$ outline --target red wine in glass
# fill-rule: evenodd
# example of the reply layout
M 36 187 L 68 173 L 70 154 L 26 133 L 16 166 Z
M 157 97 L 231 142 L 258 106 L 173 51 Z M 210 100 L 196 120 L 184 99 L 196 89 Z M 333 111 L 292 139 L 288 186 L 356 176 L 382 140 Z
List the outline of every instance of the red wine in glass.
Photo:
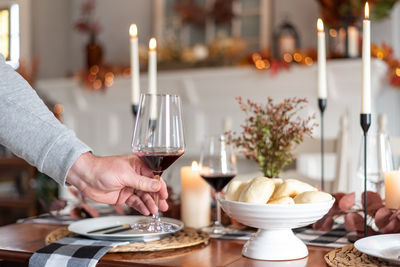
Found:
M 147 167 L 151 169 L 154 173 L 156 175 L 161 175 L 163 172 L 165 170 L 171 165 L 180 157 L 183 155 L 183 151 L 171 152 L 155 152 L 156 150 L 155 151 L 151 151 L 137 152 L 135 153 L 139 158 L 141 161 L 145 163 Z
M 221 192 L 224 187 L 237 175 L 233 174 L 220 174 L 216 173 L 218 174 L 210 174 L 204 175 L 206 174 L 201 175 L 202 178 L 215 189 L 216 192 Z

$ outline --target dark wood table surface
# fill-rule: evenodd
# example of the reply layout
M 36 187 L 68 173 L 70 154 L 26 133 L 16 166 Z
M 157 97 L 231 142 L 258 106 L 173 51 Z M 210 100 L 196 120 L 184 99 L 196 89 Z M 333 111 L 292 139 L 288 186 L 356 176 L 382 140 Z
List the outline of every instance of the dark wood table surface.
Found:
M 289 266 L 287 262 L 271 262 L 254 260 L 240 256 L 244 241 L 216 240 L 212 239 L 208 245 L 204 245 L 188 248 L 160 252 L 138 253 L 111 253 L 107 254 L 99 261 L 98 266 L 182 266 L 189 267 L 228 266 L 232 267 L 241 266 Z M 28 263 L 30 256 L 37 250 L 45 246 L 44 239 L 47 234 L 61 226 L 53 225 L 32 223 L 26 222 L 0 227 L 0 266 L 2 266 L 1 261 L 9 262 Z M 309 257 L 291 263 L 297 266 L 327 266 L 323 257 L 331 248 L 312 246 L 308 246 L 309 252 Z

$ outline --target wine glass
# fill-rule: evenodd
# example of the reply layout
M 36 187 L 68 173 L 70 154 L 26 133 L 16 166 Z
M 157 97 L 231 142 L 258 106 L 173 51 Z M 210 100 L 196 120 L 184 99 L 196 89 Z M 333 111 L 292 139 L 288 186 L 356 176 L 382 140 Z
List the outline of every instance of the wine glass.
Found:
M 375 134 L 367 135 L 367 190 L 373 191 L 378 193 L 383 197 L 384 181 L 384 172 L 392 171 L 394 167 L 393 166 L 393 158 L 390 145 L 389 138 L 386 134 L 378 133 L 380 134 Z M 360 150 L 359 165 L 357 175 L 360 179 L 364 180 L 364 145 L 362 142 Z
M 185 146 L 181 110 L 181 104 L 180 97 L 176 95 L 164 94 L 141 94 L 136 122 L 133 136 L 132 145 L 133 153 L 153 171 L 154 175 L 154 179 L 160 179 L 163 172 L 181 156 L 183 155 Z M 167 223 L 161 221 L 158 212 L 152 215 L 152 220 L 146 224 L 137 225 L 137 230 L 146 230 L 149 232 L 168 232 L 172 231 Z M 158 193 L 153 193 L 153 197 L 158 208 Z
M 223 135 L 208 135 L 206 138 L 202 151 L 200 161 L 201 166 L 200 175 L 204 180 L 212 186 L 216 193 L 217 219 L 211 226 L 204 229 L 207 232 L 215 234 L 223 234 L 229 231 L 221 223 L 221 212 L 218 197 L 223 188 L 237 175 L 236 158 L 233 152 L 232 145 L 228 143 L 226 137 Z

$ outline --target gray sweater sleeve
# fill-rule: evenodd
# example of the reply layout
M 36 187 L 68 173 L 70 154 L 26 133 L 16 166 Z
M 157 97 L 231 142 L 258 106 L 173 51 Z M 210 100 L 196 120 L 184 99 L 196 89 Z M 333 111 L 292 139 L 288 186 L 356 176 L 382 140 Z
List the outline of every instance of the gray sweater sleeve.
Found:
M 12 68 L 6 64 L 0 53 L 0 142 L 18 156 L 23 158 L 32 165 L 36 166 L 38 170 L 48 175 L 64 186 L 66 176 L 70 168 L 75 161 L 82 153 L 90 151 L 90 148 L 76 137 L 73 131 L 67 128 L 56 119 L 28 83 L 17 73 Z

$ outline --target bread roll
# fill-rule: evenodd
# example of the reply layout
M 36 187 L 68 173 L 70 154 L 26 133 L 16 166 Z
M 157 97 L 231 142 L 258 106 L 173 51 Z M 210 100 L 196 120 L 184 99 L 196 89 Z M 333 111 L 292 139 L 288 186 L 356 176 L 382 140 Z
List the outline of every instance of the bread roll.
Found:
M 284 180 L 282 184 L 278 186 L 270 200 L 276 200 L 285 197 L 294 197 L 303 192 L 310 191 L 316 191 L 318 190 L 314 187 L 306 183 L 293 179 L 286 179 L 288 180 Z
M 332 196 L 329 194 L 324 192 L 318 191 L 307 191 L 297 195 L 294 199 L 294 201 L 296 204 L 307 203 L 315 203 L 326 202 L 332 200 Z
M 288 197 L 285 197 L 281 198 L 274 200 L 268 202 L 267 204 L 295 204 L 294 200 L 292 199 L 294 198 Z
M 248 183 L 248 181 L 243 181 L 233 180 L 228 184 L 226 193 L 225 194 L 225 199 L 227 200 L 234 201 L 238 201 L 239 199 L 239 197 L 242 191 L 246 186 Z
M 279 178 L 271 178 L 271 179 L 274 183 L 275 184 L 275 188 L 276 188 L 283 183 L 283 180 Z
M 264 177 L 259 177 L 251 180 L 250 182 L 242 191 L 239 198 L 239 201 L 243 202 L 258 203 L 263 204 L 267 203 L 273 193 L 275 188 L 275 184 L 274 183 L 271 179 Z

